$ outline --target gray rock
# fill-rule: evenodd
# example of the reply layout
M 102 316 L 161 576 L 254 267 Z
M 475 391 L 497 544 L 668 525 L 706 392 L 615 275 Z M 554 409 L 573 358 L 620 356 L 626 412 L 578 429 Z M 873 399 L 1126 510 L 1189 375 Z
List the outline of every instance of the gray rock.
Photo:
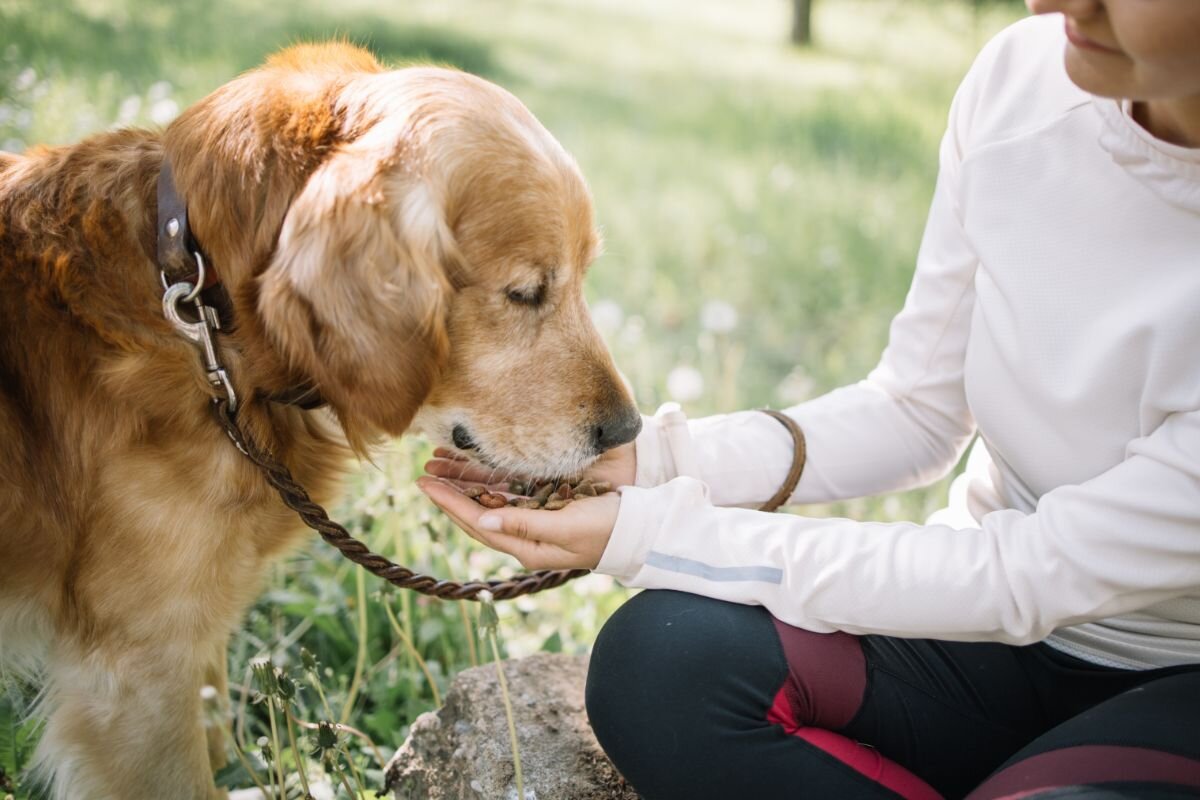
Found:
M 387 767 L 387 784 L 397 800 L 518 800 L 506 715 L 494 663 L 460 672 L 449 689 L 443 709 L 421 715 L 413 724 L 408 738 Z M 585 717 L 583 693 L 587 667 L 586 657 L 544 654 L 504 662 L 503 667 L 515 716 L 526 800 L 637 800 L 638 795 L 625 783 L 597 744 Z

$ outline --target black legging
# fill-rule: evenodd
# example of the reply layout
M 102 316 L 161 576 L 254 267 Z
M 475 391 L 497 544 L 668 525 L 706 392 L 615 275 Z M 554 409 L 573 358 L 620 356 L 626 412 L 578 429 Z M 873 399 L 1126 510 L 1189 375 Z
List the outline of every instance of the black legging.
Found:
M 1098 667 L 1041 644 L 1026 647 L 806 632 L 775 620 L 764 610 L 671 591 L 644 591 L 621 608 L 604 627 L 594 648 L 587 684 L 587 711 L 599 741 L 620 771 L 646 800 L 729 798 L 736 800 L 969 797 L 973 800 L 1029 798 L 1200 798 L 1200 665 L 1141 671 Z

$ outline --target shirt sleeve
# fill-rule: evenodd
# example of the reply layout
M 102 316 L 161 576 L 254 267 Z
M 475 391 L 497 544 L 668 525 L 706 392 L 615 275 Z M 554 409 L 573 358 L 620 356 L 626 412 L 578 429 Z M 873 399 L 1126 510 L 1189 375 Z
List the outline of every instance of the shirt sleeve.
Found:
M 823 502 L 912 488 L 933 482 L 953 469 L 976 429 L 964 395 L 963 370 L 975 295 L 974 282 L 978 260 L 964 233 L 957 201 L 959 170 L 975 95 L 974 82 L 969 75 L 954 101 L 939 157 L 939 175 L 912 283 L 903 308 L 891 325 L 888 344 L 877 367 L 863 381 L 785 410 L 804 430 L 808 446 L 808 463 L 791 501 L 797 503 Z M 636 442 L 637 486 L 654 486 L 681 475 L 698 478 L 710 486 L 710 500 L 717 505 L 758 505 L 770 498 L 781 484 L 792 461 L 792 439 L 778 421 L 758 412 L 746 411 L 687 421 L 676 404 L 668 404 L 646 422 Z
M 735 602 L 762 605 L 783 622 L 811 630 L 1025 644 L 1041 640 L 1056 628 L 1126 613 L 1194 591 L 1200 579 L 1200 410 L 1172 414 L 1152 434 L 1129 443 L 1123 462 L 1085 483 L 1060 487 L 1044 495 L 1032 514 L 1007 509 L 986 514 L 978 528 L 806 518 L 714 506 L 705 483 L 683 476 L 655 488 L 623 487 L 616 529 L 598 568 L 631 586 L 682 590 Z

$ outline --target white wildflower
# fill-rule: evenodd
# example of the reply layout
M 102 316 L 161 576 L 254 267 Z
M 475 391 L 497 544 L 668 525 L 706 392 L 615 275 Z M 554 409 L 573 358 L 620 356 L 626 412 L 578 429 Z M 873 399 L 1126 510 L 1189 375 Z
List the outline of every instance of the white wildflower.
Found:
M 795 174 L 788 164 L 781 162 L 774 165 L 769 173 L 769 179 L 773 186 L 778 190 L 785 190 L 791 188 L 795 180 Z
M 776 393 L 783 402 L 790 405 L 803 401 L 811 396 L 815 385 L 811 377 L 800 367 L 795 367 L 780 383 L 776 389 Z
M 142 100 L 140 96 L 136 95 L 130 95 L 123 100 L 119 105 L 116 119 L 116 124 L 122 126 L 131 124 L 136 118 L 142 107 Z
M 730 304 L 722 300 L 710 300 L 702 307 L 700 316 L 702 326 L 707 330 L 717 333 L 726 333 L 731 331 L 737 326 L 739 319 L 738 311 Z
M 645 321 L 639 316 L 632 316 L 627 321 L 621 331 L 620 339 L 623 344 L 628 345 L 635 345 L 641 342 L 645 329 Z
M 156 125 L 165 125 L 175 118 L 179 111 L 179 106 L 173 99 L 167 98 L 163 98 L 152 103 L 149 110 L 149 117 Z
M 23 92 L 32 88 L 37 80 L 37 73 L 32 67 L 28 67 L 19 72 L 11 85 L 13 89 L 19 92 Z
M 165 80 L 160 80 L 151 85 L 147 91 L 147 98 L 152 102 L 168 98 L 171 94 L 172 90 L 172 86 L 170 82 Z
M 606 337 L 614 334 L 619 331 L 624 320 L 624 312 L 620 305 L 614 301 L 605 299 L 594 303 L 590 309 L 592 319 L 599 332 Z
M 704 380 L 701 372 L 692 366 L 681 365 L 672 369 L 667 376 L 667 393 L 674 400 L 680 402 L 687 402 L 695 400 L 703 394 L 704 388 Z

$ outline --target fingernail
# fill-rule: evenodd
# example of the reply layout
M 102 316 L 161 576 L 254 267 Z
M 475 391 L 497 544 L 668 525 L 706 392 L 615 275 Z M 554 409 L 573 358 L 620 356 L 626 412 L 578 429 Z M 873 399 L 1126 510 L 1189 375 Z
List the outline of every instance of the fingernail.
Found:
M 485 514 L 480 517 L 478 521 L 479 528 L 492 531 L 500 531 L 502 527 L 502 520 L 499 515 L 489 514 Z

